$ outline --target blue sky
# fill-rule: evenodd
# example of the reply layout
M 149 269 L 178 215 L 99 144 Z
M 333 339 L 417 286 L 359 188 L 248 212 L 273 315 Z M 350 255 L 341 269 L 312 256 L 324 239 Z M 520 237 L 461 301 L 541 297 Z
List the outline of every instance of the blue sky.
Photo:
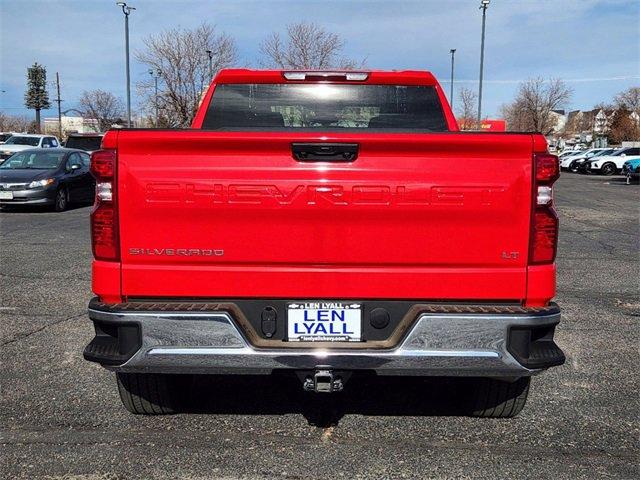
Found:
M 129 0 L 128 4 L 137 8 L 130 18 L 132 51 L 142 49 L 144 38 L 161 30 L 178 26 L 190 28 L 206 20 L 236 38 L 242 66 L 258 65 L 258 44 L 268 34 L 291 22 L 313 21 L 342 36 L 346 40 L 345 56 L 366 59 L 370 69 L 424 69 L 433 71 L 448 92 L 450 48 L 456 48 L 456 77 L 461 85 L 477 89 L 481 19 L 478 0 L 417 1 L 335 0 L 260 1 L 238 0 Z M 585 109 L 603 101 L 610 101 L 617 92 L 640 84 L 640 0 L 492 0 L 487 15 L 483 112 L 495 117 L 500 106 L 513 98 L 518 81 L 535 76 L 563 78 L 575 90 L 570 109 Z M 0 110 L 10 114 L 33 114 L 23 107 L 26 69 L 36 61 L 46 66 L 50 81 L 60 72 L 62 87 L 63 109 L 74 108 L 83 90 L 103 89 L 125 98 L 123 15 L 113 0 L 0 0 Z M 132 58 L 132 84 L 148 75 L 145 68 Z M 133 88 L 133 105 L 137 101 Z M 51 109 L 45 116 L 56 114 Z

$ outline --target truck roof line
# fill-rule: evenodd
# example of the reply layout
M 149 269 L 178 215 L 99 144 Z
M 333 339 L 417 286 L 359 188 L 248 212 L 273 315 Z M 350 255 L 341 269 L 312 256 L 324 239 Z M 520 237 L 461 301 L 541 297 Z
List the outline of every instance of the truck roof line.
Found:
M 299 73 L 309 73 L 314 81 L 322 80 L 322 74 L 328 74 L 367 73 L 365 80 L 349 80 L 349 83 L 393 84 L 435 86 L 437 81 L 431 72 L 415 70 L 389 71 L 364 69 L 298 69 L 276 70 L 230 69 L 224 69 L 219 71 L 214 80 L 215 83 L 289 83 L 309 81 L 300 79 L 288 80 L 284 74 Z

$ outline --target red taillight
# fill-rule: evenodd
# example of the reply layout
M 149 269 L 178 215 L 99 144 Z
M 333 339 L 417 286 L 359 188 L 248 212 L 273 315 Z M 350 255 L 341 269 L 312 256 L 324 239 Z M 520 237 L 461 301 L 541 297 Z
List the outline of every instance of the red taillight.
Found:
M 100 203 L 91 215 L 91 226 L 93 251 L 95 259 L 115 261 L 119 259 L 119 251 L 117 241 L 117 224 L 116 213 L 114 207 L 105 203 Z
M 117 158 L 115 150 L 100 150 L 93 153 L 91 157 L 91 171 L 96 179 L 96 195 L 94 209 L 91 214 L 91 229 L 93 253 L 95 258 L 99 260 L 114 261 L 119 261 L 118 219 L 117 214 L 117 198 L 115 185 L 116 179 Z
M 90 168 L 92 173 L 96 179 L 112 179 L 115 177 L 116 159 L 116 150 L 97 150 L 91 156 L 91 166 Z
M 530 263 L 536 264 L 547 263 L 553 263 L 556 254 L 558 231 L 558 220 L 553 208 L 538 208 L 534 213 L 532 225 L 531 240 L 532 244 L 530 254 Z
M 529 260 L 530 264 L 544 264 L 553 263 L 556 255 L 558 235 L 558 219 L 553 207 L 553 196 L 552 185 L 559 177 L 559 164 L 557 156 L 544 153 L 534 154 L 534 180 L 532 213 Z
M 534 154 L 536 183 L 540 184 L 551 184 L 559 178 L 559 161 L 557 156 L 544 153 L 546 154 Z

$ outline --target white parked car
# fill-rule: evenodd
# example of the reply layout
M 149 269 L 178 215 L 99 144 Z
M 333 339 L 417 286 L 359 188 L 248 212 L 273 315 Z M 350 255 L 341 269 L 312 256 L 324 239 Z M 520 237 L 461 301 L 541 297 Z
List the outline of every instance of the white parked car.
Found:
M 581 150 L 563 150 L 558 156 L 560 162 L 570 157 L 574 157 L 574 156 L 583 154 L 585 152 Z
M 614 148 L 594 148 L 572 155 L 568 155 L 560 159 L 560 166 L 562 170 L 566 170 L 577 171 L 577 165 L 580 163 L 597 155 L 606 155 L 610 154 L 614 152 Z
M 15 133 L 13 132 L 0 132 L 0 145 L 5 143 L 5 141 L 13 135 L 15 135 Z
M 640 158 L 640 147 L 629 147 L 620 149 L 609 155 L 605 155 L 594 158 L 589 161 L 589 171 L 592 173 L 599 173 L 603 175 L 612 175 L 622 170 L 624 163 L 629 160 L 634 160 Z
M 0 165 L 5 160 L 15 153 L 23 150 L 35 148 L 56 148 L 60 146 L 60 143 L 57 137 L 49 135 L 33 134 L 14 134 L 7 139 L 0 147 Z
M 569 170 L 573 172 L 587 173 L 591 161 L 595 161 L 598 157 L 611 155 L 617 151 L 617 148 L 608 148 L 596 153 L 589 158 L 583 157 L 578 156 L 571 159 L 572 161 L 569 166 Z

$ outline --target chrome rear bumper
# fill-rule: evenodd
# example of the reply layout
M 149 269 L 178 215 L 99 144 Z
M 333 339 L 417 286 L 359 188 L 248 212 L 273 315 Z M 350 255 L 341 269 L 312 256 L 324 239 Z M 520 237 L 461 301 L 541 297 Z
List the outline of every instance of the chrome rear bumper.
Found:
M 558 308 L 553 313 L 545 314 L 420 314 L 400 343 L 394 349 L 371 349 L 257 348 L 251 345 L 236 324 L 231 313 L 223 311 L 197 312 L 138 311 L 120 312 L 89 309 L 89 317 L 97 324 L 106 325 L 133 326 L 139 329 L 139 342 L 130 358 L 121 364 L 108 364 L 87 353 L 92 344 L 85 351 L 85 357 L 115 371 L 130 372 L 223 374 L 268 374 L 277 369 L 307 370 L 319 367 L 341 370 L 372 370 L 381 375 L 468 376 L 518 377 L 532 375 L 549 366 L 563 363 L 564 357 L 552 339 L 554 326 L 561 320 Z M 527 368 L 519 362 L 508 344 L 512 330 L 550 331 L 550 344 L 557 358 L 539 368 Z

